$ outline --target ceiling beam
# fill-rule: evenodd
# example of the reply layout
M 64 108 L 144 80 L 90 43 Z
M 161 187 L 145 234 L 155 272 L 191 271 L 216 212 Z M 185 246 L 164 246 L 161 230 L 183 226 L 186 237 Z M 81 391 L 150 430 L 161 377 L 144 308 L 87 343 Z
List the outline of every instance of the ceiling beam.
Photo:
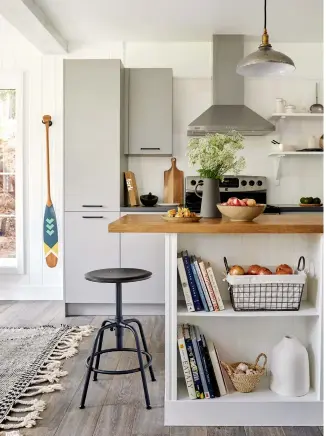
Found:
M 68 44 L 61 35 L 54 27 L 48 18 L 41 9 L 37 6 L 33 0 L 0 0 L 0 14 L 12 25 L 43 54 L 63 54 L 68 52 Z

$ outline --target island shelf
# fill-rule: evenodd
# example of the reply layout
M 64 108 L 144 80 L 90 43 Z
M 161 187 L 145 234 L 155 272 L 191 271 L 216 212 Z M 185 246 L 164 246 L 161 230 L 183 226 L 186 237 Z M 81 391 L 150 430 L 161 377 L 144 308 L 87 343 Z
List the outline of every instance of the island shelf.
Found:
M 184 224 L 165 223 L 160 216 L 137 215 L 126 216 L 110 224 L 109 231 L 139 233 L 165 233 L 165 425 L 182 426 L 323 426 L 322 399 L 322 275 L 323 213 L 311 214 L 263 215 L 252 223 L 233 223 L 222 219 L 202 220 L 198 223 Z M 177 325 L 185 323 L 194 324 L 216 345 L 222 361 L 253 361 L 261 351 L 270 356 L 273 347 L 286 335 L 294 335 L 304 344 L 308 351 L 310 365 L 311 391 L 304 397 L 282 397 L 269 390 L 269 370 L 256 391 L 245 395 L 237 392 L 216 399 L 190 400 L 187 393 L 177 347 Z M 286 263 L 296 266 L 300 256 L 305 256 L 308 275 L 300 310 L 296 311 L 248 312 L 235 312 L 232 307 L 225 278 L 224 255 L 233 264 L 248 265 L 258 263 L 271 266 Z M 218 312 L 187 312 L 182 292 L 178 288 L 177 253 L 184 250 L 201 257 L 211 263 L 226 310 Z

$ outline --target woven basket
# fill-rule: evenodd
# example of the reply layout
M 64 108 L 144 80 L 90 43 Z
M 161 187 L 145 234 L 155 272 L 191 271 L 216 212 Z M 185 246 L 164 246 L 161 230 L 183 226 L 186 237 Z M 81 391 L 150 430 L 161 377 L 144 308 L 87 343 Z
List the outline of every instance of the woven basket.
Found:
M 238 362 L 231 364 L 226 363 L 221 361 L 221 363 L 227 372 L 236 390 L 243 393 L 248 393 L 254 391 L 259 383 L 261 378 L 265 373 L 267 358 L 266 354 L 262 353 L 258 355 L 254 365 L 246 362 Z M 250 368 L 258 372 L 255 374 L 235 374 L 235 370 L 240 363 L 244 363 Z M 259 366 L 258 363 L 262 356 L 264 360 L 263 366 Z

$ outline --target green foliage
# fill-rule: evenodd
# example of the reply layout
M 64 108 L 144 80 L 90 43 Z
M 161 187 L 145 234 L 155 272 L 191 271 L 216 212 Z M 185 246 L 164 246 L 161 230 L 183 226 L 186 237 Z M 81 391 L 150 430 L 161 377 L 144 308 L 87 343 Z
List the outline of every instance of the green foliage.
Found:
M 228 173 L 238 174 L 245 168 L 246 164 L 244 157 L 237 158 L 237 151 L 244 149 L 242 136 L 238 131 L 233 131 L 226 135 L 222 134 L 207 134 L 205 137 L 193 138 L 189 141 L 187 153 L 190 166 L 198 165 L 201 168 L 197 171 L 202 178 L 210 178 L 223 180 L 224 175 Z

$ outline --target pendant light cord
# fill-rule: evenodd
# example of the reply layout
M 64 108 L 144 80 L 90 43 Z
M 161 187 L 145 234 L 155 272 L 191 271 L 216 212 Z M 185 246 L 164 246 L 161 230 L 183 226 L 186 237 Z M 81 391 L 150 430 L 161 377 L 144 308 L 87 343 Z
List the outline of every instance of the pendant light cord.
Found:
M 264 0 L 264 29 L 267 29 L 267 0 Z

